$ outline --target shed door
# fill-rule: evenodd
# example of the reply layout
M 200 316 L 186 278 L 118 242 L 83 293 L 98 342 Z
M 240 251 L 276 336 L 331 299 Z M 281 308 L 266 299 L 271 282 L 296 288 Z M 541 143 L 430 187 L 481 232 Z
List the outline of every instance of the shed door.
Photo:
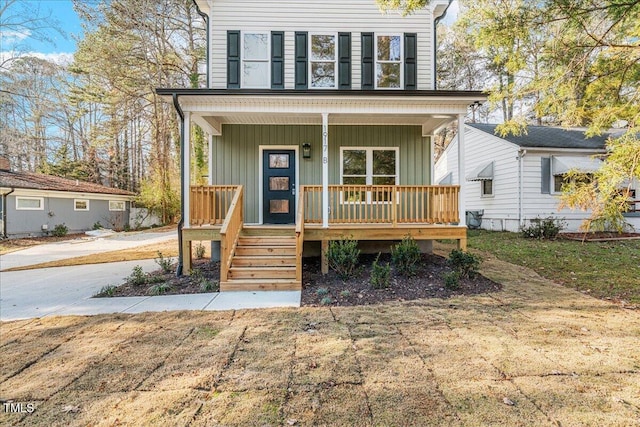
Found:
M 295 197 L 296 193 L 295 172 L 295 150 L 263 150 L 263 222 L 273 224 L 292 224 L 295 220 Z

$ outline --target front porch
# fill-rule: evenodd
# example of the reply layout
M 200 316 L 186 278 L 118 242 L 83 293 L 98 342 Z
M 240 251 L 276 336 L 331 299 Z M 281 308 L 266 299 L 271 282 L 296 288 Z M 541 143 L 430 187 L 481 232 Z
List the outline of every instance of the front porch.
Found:
M 245 225 L 243 216 L 244 186 L 190 186 L 189 225 L 182 230 L 183 269 L 190 273 L 192 262 L 192 241 L 220 241 L 220 291 L 237 290 L 285 290 L 300 289 L 302 285 L 302 261 L 304 241 L 321 242 L 322 272 L 328 272 L 328 264 L 324 255 L 330 241 L 350 237 L 357 240 L 380 241 L 397 241 L 408 235 L 417 240 L 457 239 L 459 248 L 466 249 L 466 227 L 459 225 L 459 186 L 412 186 L 328 185 L 327 198 L 323 198 L 322 186 L 302 186 L 296 200 L 295 225 Z M 324 199 L 326 202 L 328 215 L 322 216 Z

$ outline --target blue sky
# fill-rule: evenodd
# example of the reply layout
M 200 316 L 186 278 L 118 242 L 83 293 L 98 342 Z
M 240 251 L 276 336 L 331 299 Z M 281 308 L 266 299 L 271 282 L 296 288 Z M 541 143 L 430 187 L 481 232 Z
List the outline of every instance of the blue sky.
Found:
M 73 53 L 76 49 L 76 45 L 72 35 L 80 35 L 82 31 L 80 21 L 73 8 L 71 0 L 26 0 L 27 3 L 31 3 L 35 7 L 39 7 L 43 15 L 47 16 L 50 10 L 51 16 L 59 21 L 61 27 L 67 34 L 66 38 L 54 31 L 49 32 L 54 40 L 56 46 L 46 43 L 42 43 L 35 40 L 30 40 L 29 43 L 32 51 L 47 53 Z
M 42 31 L 51 39 L 52 43 L 40 41 L 32 37 L 30 32 L 11 30 L 1 34 L 2 41 L 0 49 L 0 56 L 5 57 L 5 55 L 14 56 L 10 51 L 29 52 L 56 61 L 65 62 L 70 61 L 73 53 L 77 50 L 74 36 L 81 36 L 82 30 L 79 19 L 73 8 L 72 0 L 19 0 L 14 3 L 4 12 L 3 21 L 10 23 L 15 23 L 23 21 L 24 17 L 37 16 L 50 18 L 52 22 L 57 22 L 58 26 L 65 34 L 63 35 L 51 28 L 46 28 Z

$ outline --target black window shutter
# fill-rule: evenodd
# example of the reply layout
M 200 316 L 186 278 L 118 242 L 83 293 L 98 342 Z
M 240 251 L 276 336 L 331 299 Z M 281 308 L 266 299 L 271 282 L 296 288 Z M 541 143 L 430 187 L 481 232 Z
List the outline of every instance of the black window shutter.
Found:
M 271 32 L 271 89 L 284 89 L 284 32 L 280 31 L 276 32 Z
M 374 33 L 361 33 L 362 49 L 362 57 L 361 80 L 361 88 L 367 90 L 374 89 Z
M 227 88 L 240 88 L 240 42 L 241 32 L 236 30 L 226 32 L 227 34 Z
M 352 71 L 351 64 L 351 33 L 338 33 L 338 55 L 339 59 L 338 68 L 338 89 L 351 89 L 351 75 Z
M 417 33 L 404 33 L 404 81 L 406 90 L 417 90 Z
M 307 81 L 308 77 L 307 41 L 308 37 L 308 32 L 295 32 L 295 89 L 307 89 L 308 85 Z
M 551 194 L 551 159 L 547 157 L 547 158 L 543 157 L 541 160 L 541 194 Z

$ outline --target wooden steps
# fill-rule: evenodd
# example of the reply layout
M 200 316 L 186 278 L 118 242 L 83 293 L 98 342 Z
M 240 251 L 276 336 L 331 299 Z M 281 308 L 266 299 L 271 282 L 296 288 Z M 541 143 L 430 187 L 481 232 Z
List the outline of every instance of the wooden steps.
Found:
M 288 227 L 269 228 L 243 228 L 238 241 L 228 274 L 227 281 L 220 283 L 220 291 L 290 290 L 301 290 L 301 283 L 296 278 L 296 243 L 294 230 Z

